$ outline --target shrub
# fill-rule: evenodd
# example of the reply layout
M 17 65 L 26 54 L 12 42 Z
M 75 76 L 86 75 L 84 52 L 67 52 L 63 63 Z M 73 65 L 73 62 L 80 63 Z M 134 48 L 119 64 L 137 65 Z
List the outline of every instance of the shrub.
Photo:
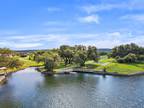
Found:
M 45 60 L 45 64 L 44 65 L 46 70 L 49 71 L 53 72 L 53 70 L 56 64 L 55 63 L 53 59 L 54 58 L 46 58 Z
M 106 52 L 99 52 L 100 57 L 101 56 L 108 55 L 108 53 Z
M 22 63 L 18 58 L 11 58 L 8 64 L 8 67 L 13 68 L 17 68 L 23 65 L 23 61 Z
M 125 63 L 125 62 L 124 58 L 122 58 L 118 56 L 117 55 L 116 59 L 118 63 Z
M 117 62 L 122 63 L 133 63 L 137 61 L 137 56 L 134 54 L 131 53 L 125 56 L 126 57 L 121 57 L 117 56 L 116 58 Z
M 137 56 L 138 60 L 140 61 L 144 61 L 144 55 L 141 55 Z
M 82 51 L 81 52 L 77 52 L 77 53 L 74 57 L 73 61 L 77 64 L 81 65 L 79 66 L 84 66 L 87 59 L 87 55 L 86 52 Z
M 132 63 L 137 61 L 137 56 L 134 54 L 131 53 L 129 54 L 128 55 L 124 57 L 125 62 L 128 63 Z
M 7 67 L 9 63 L 10 59 L 11 58 L 7 57 L 0 56 L 0 67 Z
M 83 60 L 80 56 L 76 56 L 75 55 L 74 60 L 75 63 L 81 65 L 79 66 L 84 66 L 85 64 L 85 60 Z

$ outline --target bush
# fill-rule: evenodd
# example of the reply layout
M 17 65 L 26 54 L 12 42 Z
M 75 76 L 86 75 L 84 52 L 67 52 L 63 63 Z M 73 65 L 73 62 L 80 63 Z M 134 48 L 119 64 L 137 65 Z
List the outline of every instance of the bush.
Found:
M 122 57 L 117 56 L 116 58 L 117 62 L 122 63 L 133 63 L 137 61 L 137 56 L 134 54 L 131 53 L 129 54 L 122 58 Z
M 128 55 L 124 57 L 125 62 L 128 63 L 133 63 L 137 61 L 137 56 L 134 54 L 131 53 L 129 54 Z
M 122 58 L 118 56 L 117 55 L 116 59 L 118 63 L 125 63 L 125 62 L 124 58 Z
M 73 61 L 77 64 L 81 65 L 79 66 L 84 66 L 87 58 L 87 56 L 86 52 L 82 51 L 83 52 L 77 52 L 77 53 L 74 57 Z
M 140 61 L 144 61 L 144 55 L 141 55 L 137 56 L 138 60 Z
M 108 55 L 108 53 L 106 52 L 99 52 L 100 57 L 101 56 Z
M 23 65 L 23 61 L 22 63 L 18 58 L 11 58 L 11 59 L 8 64 L 8 67 L 13 68 L 17 68 Z
M 46 58 L 45 60 L 45 64 L 44 65 L 46 70 L 49 71 L 53 72 L 54 66 L 55 68 L 55 63 L 53 59 L 54 58 Z
M 80 56 L 76 56 L 75 55 L 74 60 L 75 63 L 81 65 L 79 66 L 84 66 L 85 64 L 85 60 L 83 60 Z
M 7 67 L 9 63 L 10 59 L 11 58 L 7 57 L 0 56 L 0 67 Z

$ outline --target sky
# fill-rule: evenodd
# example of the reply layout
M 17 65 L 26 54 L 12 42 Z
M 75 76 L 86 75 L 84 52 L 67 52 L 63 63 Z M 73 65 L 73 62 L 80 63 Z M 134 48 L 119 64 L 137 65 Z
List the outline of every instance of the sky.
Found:
M 45 49 L 56 48 L 63 44 L 72 45 L 80 45 L 78 44 L 87 45 L 94 45 L 98 48 L 112 48 L 121 44 L 135 43 L 141 46 L 144 46 L 144 0 L 0 0 L 0 48 L 6 47 L 14 50 L 39 49 Z

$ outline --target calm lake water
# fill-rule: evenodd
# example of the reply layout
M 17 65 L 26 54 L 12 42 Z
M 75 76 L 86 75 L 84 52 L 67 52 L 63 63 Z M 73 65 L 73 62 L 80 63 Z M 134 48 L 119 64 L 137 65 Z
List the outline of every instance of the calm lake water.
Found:
M 8 82 L 4 85 L 0 86 L 0 108 L 144 108 L 144 76 L 132 77 L 116 77 L 108 76 L 104 77 L 96 75 L 80 74 L 69 75 L 65 75 L 49 77 L 44 76 L 36 71 L 35 68 L 29 68 L 13 74 L 8 78 Z

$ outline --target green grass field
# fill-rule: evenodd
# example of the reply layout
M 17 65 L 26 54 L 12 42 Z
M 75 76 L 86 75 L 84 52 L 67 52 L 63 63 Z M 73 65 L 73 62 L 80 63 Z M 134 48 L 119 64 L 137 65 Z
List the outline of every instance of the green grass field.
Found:
M 88 61 L 86 62 L 86 66 L 89 65 L 93 66 L 93 69 L 100 71 L 104 69 L 105 67 L 107 71 L 110 72 L 114 72 L 122 74 L 128 74 L 140 72 L 144 72 L 144 63 L 139 63 L 125 64 L 117 63 L 116 60 L 112 59 L 113 58 L 108 59 L 107 56 L 102 56 L 99 61 L 100 62 L 96 63 L 93 61 Z
M 5 70 L 0 70 L 0 73 L 4 73 L 7 72 L 8 73 L 13 72 L 24 69 L 30 67 L 35 67 L 43 65 L 43 63 L 38 63 L 34 61 L 32 61 L 27 58 L 23 58 L 19 57 L 19 60 L 23 62 L 23 65 L 18 68 L 9 68 Z
M 89 61 L 86 62 L 84 67 L 81 68 L 93 69 L 97 71 L 101 71 L 105 68 L 107 72 L 110 72 L 124 74 L 128 74 L 140 72 L 144 72 L 144 61 L 143 63 L 139 63 L 125 64 L 117 63 L 115 59 L 109 58 L 106 56 L 101 56 L 99 62 Z M 17 68 L 12 68 L 12 69 L 10 68 L 4 71 L 5 70 L 0 70 L 0 73 L 2 73 L 6 71 L 7 72 L 14 72 L 19 70 L 24 69 L 28 67 L 32 67 L 41 66 L 44 64 L 42 63 L 38 63 L 34 61 L 32 61 L 27 58 L 18 58 L 24 63 L 21 67 Z M 77 67 L 77 65 L 76 64 L 72 64 L 65 66 L 64 63 L 60 63 L 54 71 L 58 72 L 59 71 L 65 69 L 74 68 L 72 67 Z
M 130 74 L 140 72 L 144 72 L 144 63 L 137 63 L 127 64 L 117 63 L 115 59 L 111 58 L 109 58 L 106 56 L 101 56 L 99 62 L 90 61 L 86 61 L 85 66 L 81 68 L 93 69 L 97 71 L 103 71 L 104 67 L 105 68 L 107 72 L 117 73 L 122 74 Z M 66 69 L 72 68 L 78 66 L 76 65 L 68 65 L 65 67 L 66 66 L 62 63 L 54 70 L 57 72 L 61 70 Z

